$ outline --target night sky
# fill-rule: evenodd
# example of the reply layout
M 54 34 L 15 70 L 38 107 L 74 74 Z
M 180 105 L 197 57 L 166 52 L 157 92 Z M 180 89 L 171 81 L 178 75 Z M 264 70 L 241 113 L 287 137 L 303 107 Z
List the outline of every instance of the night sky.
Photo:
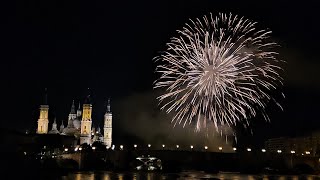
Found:
M 231 12 L 258 22 L 261 27 L 271 29 L 273 33 L 273 38 L 282 46 L 278 49 L 281 58 L 287 61 L 285 67 L 285 85 L 283 89 L 286 96 L 286 100 L 280 100 L 284 108 L 283 112 L 271 106 L 268 111 L 271 118 L 271 124 L 258 119 L 253 122 L 253 135 L 243 135 L 248 142 L 262 141 L 269 137 L 301 135 L 316 130 L 320 130 L 319 107 L 320 93 L 319 46 L 319 11 L 316 1 L 273 1 L 233 1 L 229 0 L 217 1 L 209 0 L 187 1 L 180 0 L 172 2 L 168 0 L 154 1 L 40 1 L 11 1 L 2 6 L 1 41 L 2 46 L 1 61 L 3 82 L 1 87 L 5 90 L 2 95 L 6 107 L 1 118 L 1 125 L 7 128 L 21 131 L 30 130 L 35 130 L 38 116 L 38 108 L 43 99 L 45 86 L 48 88 L 48 100 L 50 107 L 50 119 L 56 117 L 59 125 L 62 119 L 66 120 L 73 99 L 77 102 L 83 101 L 88 92 L 89 86 L 93 102 L 93 121 L 95 125 L 101 125 L 107 98 L 111 98 L 114 117 L 115 135 L 125 132 L 123 126 L 134 129 L 142 129 L 150 123 L 135 123 L 139 117 L 139 112 L 157 112 L 158 108 L 154 99 L 152 84 L 156 77 L 152 58 L 159 54 L 159 51 L 165 50 L 165 44 L 171 37 L 177 35 L 176 30 L 181 29 L 190 18 L 194 19 L 210 13 Z M 160 118 L 155 124 L 159 122 L 165 127 L 171 128 L 169 120 Z M 153 115 L 143 119 L 152 121 Z

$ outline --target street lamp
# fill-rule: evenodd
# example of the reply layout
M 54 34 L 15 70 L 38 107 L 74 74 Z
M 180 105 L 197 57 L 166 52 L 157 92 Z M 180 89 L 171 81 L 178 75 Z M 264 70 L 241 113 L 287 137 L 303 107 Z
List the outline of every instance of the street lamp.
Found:
M 176 148 L 179 149 L 179 145 L 176 145 Z
M 238 149 L 235 147 L 233 147 L 233 151 L 236 151 Z
M 148 144 L 148 148 L 152 147 L 151 146 L 151 144 Z
M 190 146 L 191 150 L 193 150 L 193 145 Z
M 280 153 L 278 154 L 282 153 L 282 150 L 277 150 L 277 153 Z
M 306 155 L 310 155 L 310 151 L 306 151 L 305 153 Z
M 264 149 L 260 150 L 264 153 L 266 152 L 266 149 Z
M 137 147 L 137 145 L 135 143 L 134 146 L 135 150 Z
M 222 147 L 220 147 L 218 148 L 220 152 L 222 151 Z
M 203 147 L 205 148 L 206 151 L 208 148 L 208 146 Z
M 247 151 L 250 152 L 251 152 L 251 148 L 247 148 Z
M 123 145 L 120 145 L 120 150 L 123 150 Z
M 68 148 L 65 148 L 64 151 L 67 152 L 68 150 Z
M 295 154 L 295 151 L 293 150 L 290 151 L 291 154 Z
M 93 145 L 92 150 L 95 150 L 97 148 L 94 146 Z
M 164 150 L 165 146 L 165 145 L 163 144 L 162 146 Z
M 79 147 L 79 151 L 83 150 L 82 149 L 82 147 Z

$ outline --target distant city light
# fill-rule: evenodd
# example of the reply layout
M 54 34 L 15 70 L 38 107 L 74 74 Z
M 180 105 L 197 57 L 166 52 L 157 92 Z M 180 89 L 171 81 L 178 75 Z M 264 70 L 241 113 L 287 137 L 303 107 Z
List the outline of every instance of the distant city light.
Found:
M 63 150 L 67 152 L 68 150 L 68 148 L 66 148 Z
M 282 153 L 282 150 L 277 150 L 277 153 Z
M 266 149 L 263 149 L 260 151 L 265 152 L 266 152 Z
M 151 146 L 151 144 L 148 144 L 149 149 Z
M 190 148 L 193 149 L 193 145 L 191 145 Z
M 238 149 L 235 147 L 233 147 L 233 151 L 236 151 Z
M 120 149 L 123 150 L 123 145 L 120 145 Z
M 203 147 L 205 148 L 206 151 L 208 148 L 208 146 Z
M 176 145 L 177 150 L 179 147 L 179 145 Z
M 27 155 L 27 152 L 24 152 L 24 155 Z
M 222 147 L 217 148 L 221 151 L 222 149 Z
M 162 147 L 164 148 L 165 146 L 163 143 Z
M 93 146 L 92 149 L 95 150 L 96 148 L 97 147 Z
M 250 152 L 251 152 L 251 148 L 247 148 L 247 151 Z
M 309 155 L 310 153 L 310 151 L 306 151 L 305 154 Z
M 137 146 L 138 145 L 134 144 L 134 148 L 137 148 Z
M 291 150 L 291 154 L 295 154 L 295 151 L 293 150 Z

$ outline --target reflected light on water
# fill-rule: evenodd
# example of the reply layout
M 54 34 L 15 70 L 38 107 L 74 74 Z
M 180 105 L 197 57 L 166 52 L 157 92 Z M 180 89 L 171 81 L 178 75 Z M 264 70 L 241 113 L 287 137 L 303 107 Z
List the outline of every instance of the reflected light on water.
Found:
M 296 176 L 294 176 L 293 175 L 292 180 L 298 180 L 300 179 Z
M 220 174 L 219 177 L 220 180 L 224 180 L 224 175 Z
M 147 176 L 147 180 L 152 180 L 153 179 L 153 175 L 150 173 L 148 173 Z
M 122 174 L 118 174 L 118 178 L 119 180 L 123 180 L 124 175 Z
M 111 180 L 111 178 L 109 174 L 105 174 L 103 180 Z
M 216 174 L 212 173 L 206 173 L 202 171 L 185 171 L 178 173 L 168 173 L 156 172 L 158 173 L 150 172 L 130 172 L 116 173 L 109 171 L 96 173 L 90 172 L 71 173 L 66 176 L 62 177 L 62 180 L 67 180 L 71 179 L 80 180 L 92 180 L 96 179 L 107 180 L 111 180 L 115 179 L 122 180 L 129 179 L 138 180 L 143 179 L 147 180 L 160 179 L 166 179 L 171 180 L 179 179 L 177 180 L 184 179 L 194 180 L 199 179 L 208 179 L 231 180 L 313 180 L 320 179 L 320 176 L 306 175 L 301 176 L 293 175 L 252 175 L 248 174 L 230 173 L 220 173 Z
M 92 173 L 88 173 L 84 174 L 80 173 L 78 173 L 76 174 L 74 179 L 77 180 L 94 180 L 95 179 L 94 176 L 96 174 Z
M 269 180 L 267 176 L 265 175 L 263 175 L 262 178 L 262 180 Z

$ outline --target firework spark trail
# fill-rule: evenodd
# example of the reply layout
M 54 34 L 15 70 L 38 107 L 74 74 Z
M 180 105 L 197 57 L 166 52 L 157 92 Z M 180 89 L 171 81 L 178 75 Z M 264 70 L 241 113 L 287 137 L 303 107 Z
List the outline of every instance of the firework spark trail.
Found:
M 210 17 L 204 16 L 203 19 L 197 19 L 184 27 L 183 30 L 178 30 L 179 36 L 171 39 L 167 46 L 167 50 L 163 53 L 155 58 L 158 65 L 156 71 L 162 75 L 159 78 L 155 83 L 154 88 L 163 88 L 167 91 L 163 94 L 157 97 L 162 105 L 161 109 L 165 109 L 167 113 L 174 113 L 172 121 L 175 125 L 183 123 L 183 127 L 195 120 L 197 130 L 206 125 L 206 121 L 213 121 L 214 125 L 217 130 L 220 125 L 234 126 L 238 123 L 248 124 L 250 118 L 256 116 L 257 112 L 261 112 L 267 121 L 268 117 L 264 110 L 268 101 L 275 101 L 276 104 L 281 107 L 269 94 L 270 90 L 274 90 L 280 85 L 282 85 L 282 78 L 278 72 L 282 70 L 277 59 L 278 52 L 271 51 L 278 45 L 270 40 L 271 31 L 265 30 L 257 30 L 256 23 L 241 17 L 221 13 L 215 17 L 210 13 Z

